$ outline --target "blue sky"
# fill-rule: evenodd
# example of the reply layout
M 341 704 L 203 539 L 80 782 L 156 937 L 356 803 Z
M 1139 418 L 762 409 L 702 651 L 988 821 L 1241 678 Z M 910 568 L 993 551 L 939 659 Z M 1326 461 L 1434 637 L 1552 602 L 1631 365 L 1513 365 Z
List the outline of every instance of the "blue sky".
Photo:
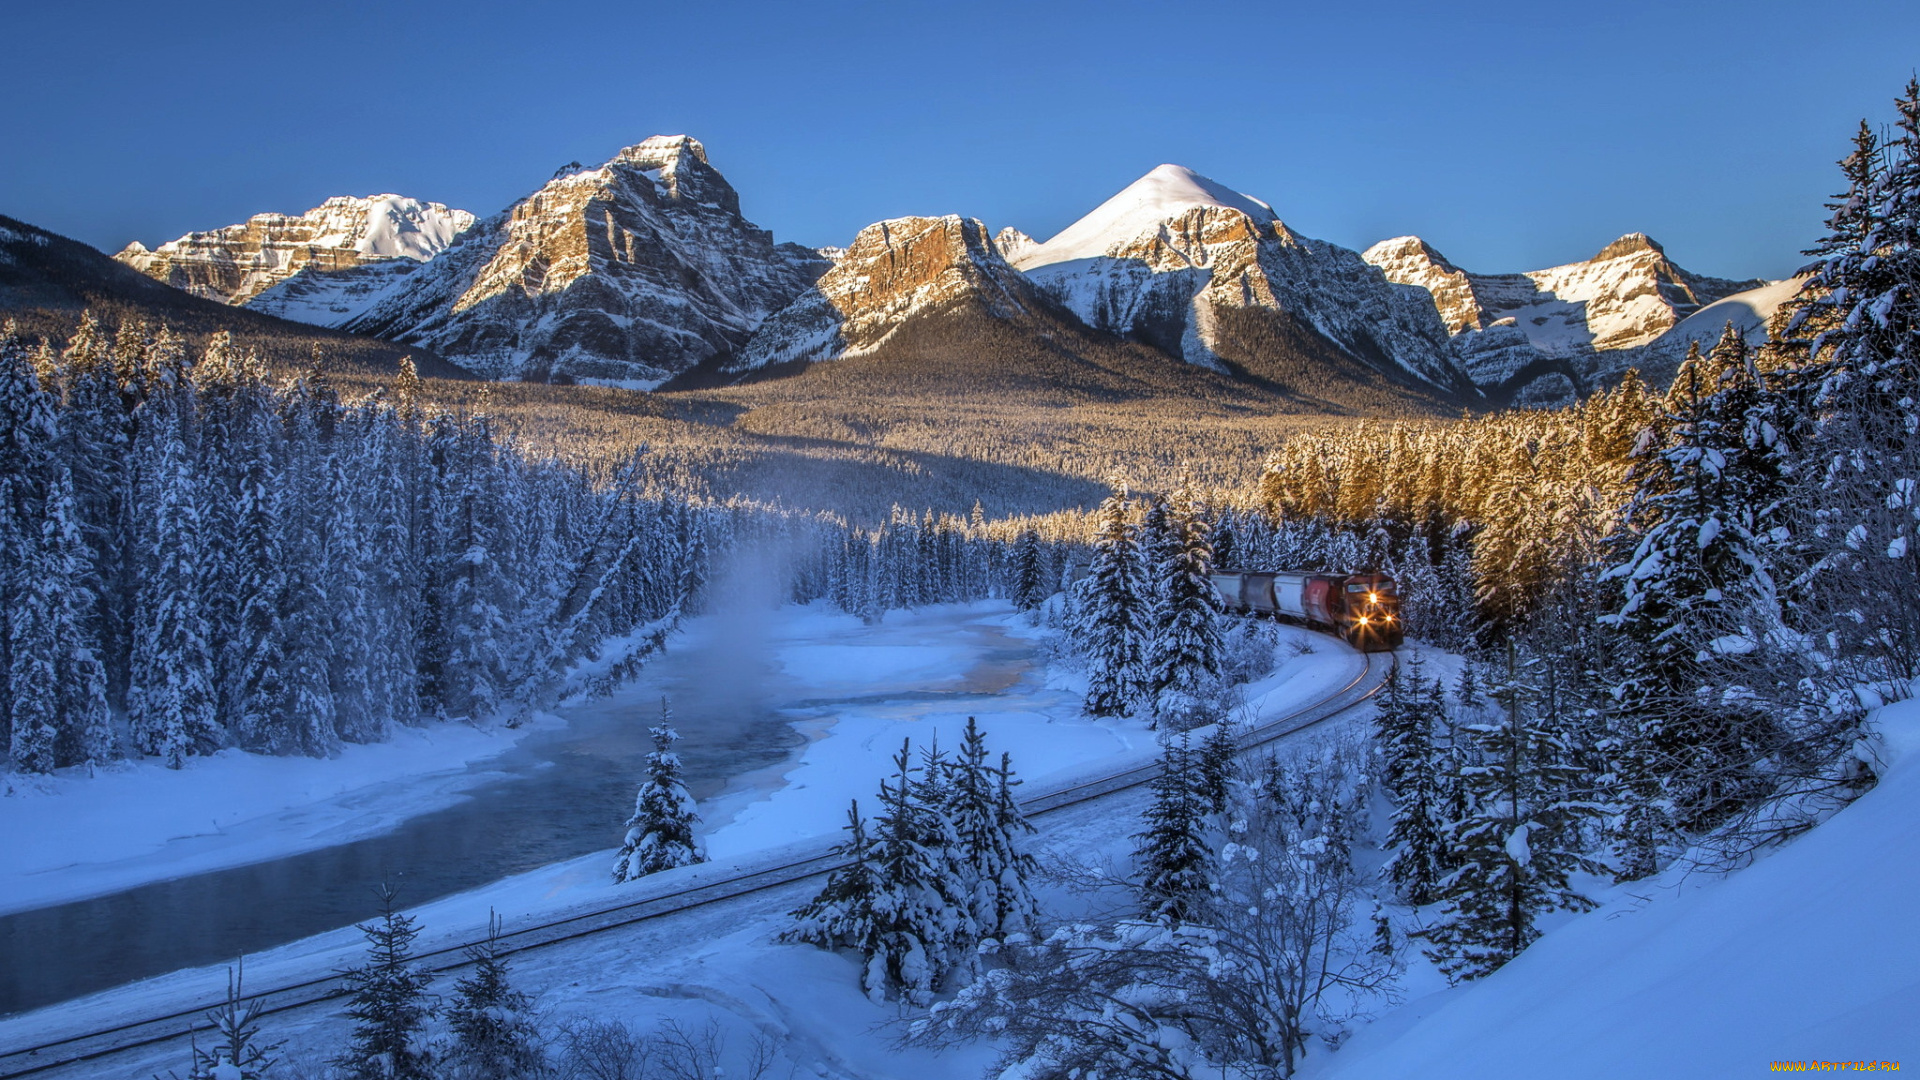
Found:
M 1582 258 L 1629 230 L 1653 234 L 1687 268 L 1727 276 L 1783 276 L 1815 236 L 1854 123 L 1888 121 L 1891 101 L 1920 61 L 1920 5 L 1908 0 L 1803 3 L 1372 4 L 1128 3 L 492 3 L 15 3 L 5 13 L 0 211 L 112 250 L 135 238 L 150 244 L 268 210 L 299 212 L 332 195 L 394 191 L 490 214 L 527 193 L 572 159 L 592 164 L 652 133 L 693 133 L 741 193 L 744 212 L 782 240 L 841 245 L 867 222 L 909 213 L 961 213 L 1047 237 L 1159 162 L 1178 162 L 1267 201 L 1299 232 L 1355 247 L 1414 232 L 1471 270 L 1521 270 Z

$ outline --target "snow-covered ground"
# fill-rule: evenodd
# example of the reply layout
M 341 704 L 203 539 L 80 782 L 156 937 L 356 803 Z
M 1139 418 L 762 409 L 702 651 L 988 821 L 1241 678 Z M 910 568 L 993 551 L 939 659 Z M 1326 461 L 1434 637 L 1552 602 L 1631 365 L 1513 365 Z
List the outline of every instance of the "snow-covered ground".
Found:
M 1727 875 L 1680 874 L 1612 889 L 1596 911 L 1568 920 L 1487 979 L 1417 998 L 1362 1029 L 1338 1053 L 1311 1058 L 1303 1075 L 1319 1080 L 1387 1078 L 1588 1078 L 1666 1075 L 1733 1078 L 1771 1071 L 1773 1062 L 1920 1062 L 1920 921 L 1913 916 L 1920 880 L 1913 825 L 1920 817 L 1920 700 L 1907 700 L 1877 713 L 1886 772 L 1880 784 L 1825 823 L 1743 870 Z
M 1059 669 L 1022 670 L 1020 640 L 1042 636 L 1001 604 L 895 612 L 877 627 L 819 609 L 784 609 L 766 626 L 767 642 L 783 673 L 822 705 L 793 712 L 811 740 L 777 785 L 735 790 L 701 806 L 715 861 L 619 887 L 607 882 L 612 850 L 547 867 L 414 909 L 426 929 L 422 948 L 473 939 L 493 910 L 509 927 L 685 887 L 818 848 L 837 837 L 850 798 L 869 799 L 904 736 L 919 744 L 937 730 L 943 745 L 956 745 L 967 715 L 978 716 L 996 750 L 1008 749 L 1030 792 L 1146 762 L 1158 752 L 1153 738 L 1139 721 L 1091 721 L 1080 714 L 1081 677 Z M 966 1055 L 896 1055 L 866 1030 L 892 1014 L 861 997 L 853 968 L 843 958 L 774 942 L 788 912 L 818 888 L 810 881 L 529 954 L 518 963 L 524 982 L 557 1014 L 610 1016 L 647 1028 L 662 1018 L 712 1012 L 733 1027 L 777 1033 L 790 1065 L 831 1075 L 898 1075 L 907 1070 L 975 1076 L 991 1052 Z M 0 1022 L 0 1048 L 201 1002 L 225 983 L 219 970 L 203 969 L 176 973 Z M 1249 719 L 1277 717 L 1345 685 L 1360 668 L 1360 658 L 1342 643 L 1285 627 L 1278 668 L 1247 691 Z M 1138 816 L 1138 793 L 1047 818 L 1043 844 L 1076 861 L 1123 859 Z M 326 975 L 358 958 L 362 937 L 349 927 L 246 958 L 247 983 L 258 988 Z M 336 1020 L 302 1017 L 275 1036 L 333 1038 Z M 168 1051 L 155 1053 L 152 1069 L 169 1065 Z
M 0 848 L 0 914 L 109 893 L 154 881 L 270 859 L 377 834 L 408 817 L 446 805 L 487 777 L 467 767 L 504 751 L 535 728 L 483 730 L 461 724 L 438 724 L 423 728 L 399 728 L 388 743 L 345 746 L 335 758 L 273 757 L 228 750 L 170 770 L 152 760 L 102 767 L 93 777 L 75 769 L 47 779 L 12 775 L 0 779 L 0 832 L 9 838 Z

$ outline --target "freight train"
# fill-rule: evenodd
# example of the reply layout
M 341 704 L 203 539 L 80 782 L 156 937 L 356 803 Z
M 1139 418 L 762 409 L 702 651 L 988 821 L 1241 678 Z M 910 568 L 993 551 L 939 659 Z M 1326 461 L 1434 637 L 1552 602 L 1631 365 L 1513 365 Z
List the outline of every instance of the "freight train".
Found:
M 1399 616 L 1399 599 L 1394 578 L 1384 573 L 1334 574 L 1293 571 L 1261 571 L 1221 569 L 1210 576 L 1224 607 L 1229 611 L 1293 619 L 1333 632 L 1364 652 L 1389 651 L 1401 645 L 1404 636 Z

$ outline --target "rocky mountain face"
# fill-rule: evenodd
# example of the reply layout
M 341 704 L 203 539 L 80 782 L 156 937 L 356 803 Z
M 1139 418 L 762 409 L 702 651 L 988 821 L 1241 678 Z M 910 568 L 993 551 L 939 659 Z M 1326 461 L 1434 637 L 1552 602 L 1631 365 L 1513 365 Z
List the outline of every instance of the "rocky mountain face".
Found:
M 150 332 L 163 324 L 197 350 L 216 331 L 229 331 L 238 348 L 257 349 L 273 368 L 287 373 L 303 371 L 311 364 L 317 348 L 321 364 L 330 371 L 392 374 L 403 355 L 410 355 L 422 376 L 470 379 L 471 375 L 430 352 L 274 317 L 245 306 L 237 307 L 186 292 L 154 280 L 90 246 L 0 215 L 0 322 L 12 321 L 28 341 L 44 335 L 57 344 L 70 336 L 87 310 L 112 334 L 126 321 L 144 322 Z
M 963 306 L 996 319 L 1013 319 L 1047 306 L 1030 282 L 1008 264 L 981 221 L 950 215 L 942 217 L 907 217 L 881 222 L 864 228 L 812 288 L 763 323 L 742 349 L 721 366 L 724 372 L 739 373 L 796 362 L 826 360 L 872 353 L 886 343 L 910 318 L 950 313 Z
M 1509 383 L 1529 369 L 1561 371 L 1580 391 L 1616 378 L 1629 367 L 1639 367 L 1653 379 L 1671 375 L 1669 334 L 1692 316 L 1736 294 L 1769 286 L 1765 281 L 1731 281 L 1690 273 L 1669 259 L 1658 243 L 1636 232 L 1614 241 L 1589 260 L 1518 274 L 1479 274 L 1460 269 L 1418 237 L 1400 237 L 1376 244 L 1362 256 L 1393 282 L 1425 296 L 1452 335 L 1455 351 L 1476 382 L 1486 387 Z
M 187 235 L 151 251 L 136 241 L 114 256 L 119 261 L 159 281 L 199 296 L 233 305 L 246 304 L 279 283 L 300 274 L 326 275 L 366 265 L 406 260 L 383 271 L 393 275 L 434 257 L 474 222 L 471 213 L 392 194 L 365 197 L 335 197 L 301 215 L 257 214 L 244 223 Z
M 623 150 L 599 168 L 564 171 L 536 192 L 477 224 L 431 262 L 380 294 L 342 325 L 359 332 L 424 345 L 489 378 L 572 378 L 648 388 L 745 343 L 765 319 L 806 290 L 831 265 L 826 257 L 800 245 L 778 243 L 740 215 L 738 194 L 709 162 L 702 144 L 687 136 L 657 136 Z
M 1391 378 L 1416 382 L 1442 394 L 1472 399 L 1477 392 L 1455 361 L 1445 328 L 1431 304 L 1394 288 L 1354 251 L 1302 236 L 1285 225 L 1268 205 L 1179 166 L 1161 165 L 1046 243 L 1020 243 L 1011 261 L 1051 295 L 1093 326 L 1153 345 L 1188 362 L 1218 370 L 1249 365 L 1246 357 L 1230 361 L 1223 353 L 1223 322 L 1246 323 L 1250 317 L 1321 338 Z

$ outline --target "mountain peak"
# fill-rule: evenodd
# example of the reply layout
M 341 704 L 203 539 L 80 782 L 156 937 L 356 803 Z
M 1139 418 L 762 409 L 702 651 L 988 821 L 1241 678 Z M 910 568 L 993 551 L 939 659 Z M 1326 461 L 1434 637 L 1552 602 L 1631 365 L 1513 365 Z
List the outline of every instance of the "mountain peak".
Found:
M 656 135 L 621 150 L 615 157 L 615 161 L 636 165 L 642 168 L 656 168 L 678 164 L 683 155 L 690 156 L 702 164 L 709 164 L 704 145 L 689 135 Z
M 1588 262 L 1597 262 L 1649 252 L 1664 257 L 1665 253 L 1663 247 L 1646 234 L 1639 232 L 1631 232 L 1608 244 Z
M 1233 190 L 1184 166 L 1162 163 L 1049 240 L 1023 253 L 1016 264 L 1023 268 L 1105 255 L 1113 246 L 1155 232 L 1165 222 L 1196 208 L 1220 208 L 1240 212 L 1262 226 L 1278 221 L 1273 209 L 1262 201 Z

